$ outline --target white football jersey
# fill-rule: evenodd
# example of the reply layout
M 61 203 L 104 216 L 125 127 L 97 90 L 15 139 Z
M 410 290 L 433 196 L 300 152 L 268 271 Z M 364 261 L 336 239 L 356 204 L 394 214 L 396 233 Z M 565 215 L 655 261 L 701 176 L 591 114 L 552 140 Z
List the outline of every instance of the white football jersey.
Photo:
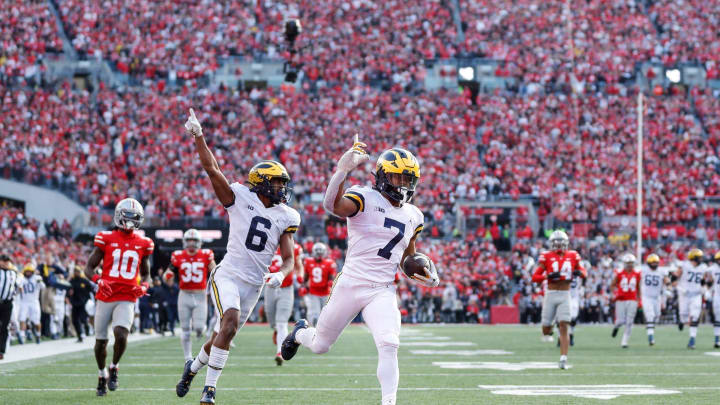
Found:
M 348 234 L 348 249 L 342 272 L 354 278 L 377 283 L 386 283 L 393 282 L 402 256 L 412 237 L 423 230 L 424 216 L 420 210 L 412 204 L 406 203 L 399 207 L 395 207 L 378 191 L 369 187 L 353 186 L 345 191 L 344 196 L 350 198 L 358 207 L 358 212 L 353 216 L 347 218 Z
M 285 204 L 278 204 L 267 209 L 257 195 L 244 185 L 237 183 L 230 184 L 235 196 L 234 204 L 226 208 L 229 216 L 230 228 L 227 252 L 219 266 L 217 271 L 231 272 L 242 281 L 254 285 L 263 285 L 263 275 L 268 274 L 268 269 L 279 243 L 280 237 L 285 233 L 295 233 L 299 227 L 301 219 L 298 212 Z
M 679 263 L 683 273 L 678 283 L 679 291 L 686 295 L 690 295 L 693 296 L 702 293 L 700 281 L 703 279 L 705 272 L 709 270 L 705 264 L 700 264 L 696 267 L 691 261 L 683 261 Z
M 23 277 L 22 282 L 22 286 L 21 303 L 32 303 L 39 302 L 40 291 L 46 287 L 43 281 L 41 276 L 37 274 L 33 274 L 31 277 L 27 278 Z
M 708 270 L 711 274 L 713 278 L 713 284 L 712 291 L 715 298 L 712 300 L 720 299 L 720 267 L 717 263 L 713 263 L 708 266 Z
M 666 275 L 666 269 L 662 267 L 659 267 L 653 270 L 646 264 L 641 266 L 641 295 L 650 298 L 656 298 L 661 296 Z

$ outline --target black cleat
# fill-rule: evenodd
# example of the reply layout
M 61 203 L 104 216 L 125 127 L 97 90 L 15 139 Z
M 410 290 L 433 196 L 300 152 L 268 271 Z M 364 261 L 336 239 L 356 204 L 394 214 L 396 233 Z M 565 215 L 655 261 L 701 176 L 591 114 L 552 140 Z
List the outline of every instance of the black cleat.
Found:
M 286 337 L 281 346 L 281 355 L 283 360 L 287 361 L 292 359 L 295 355 L 300 345 L 295 339 L 297 331 L 308 328 L 308 323 L 306 319 L 301 319 L 296 323 L 292 332 Z
M 215 387 L 207 386 L 205 386 L 203 391 L 201 400 L 200 401 L 201 404 L 215 404 Z
M 684 324 L 682 323 L 678 323 L 678 327 L 679 331 L 683 331 L 684 327 Z
M 176 386 L 176 393 L 178 397 L 184 397 L 188 392 L 190 388 L 190 385 L 193 379 L 196 374 L 191 372 L 191 366 L 194 360 L 188 360 L 185 364 L 183 373 L 181 379 Z
M 109 371 L 108 388 L 110 391 L 114 391 L 117 389 L 118 385 L 118 369 L 117 367 L 115 368 L 110 368 Z
M 619 329 L 618 327 L 614 327 L 612 331 L 611 337 L 612 336 L 614 339 L 617 336 Z
M 106 396 L 107 394 L 107 378 L 103 377 L 99 377 L 98 380 L 98 385 L 96 391 L 96 395 L 99 396 Z
M 282 366 L 283 360 L 281 354 L 277 354 L 275 358 L 276 365 L 278 366 Z

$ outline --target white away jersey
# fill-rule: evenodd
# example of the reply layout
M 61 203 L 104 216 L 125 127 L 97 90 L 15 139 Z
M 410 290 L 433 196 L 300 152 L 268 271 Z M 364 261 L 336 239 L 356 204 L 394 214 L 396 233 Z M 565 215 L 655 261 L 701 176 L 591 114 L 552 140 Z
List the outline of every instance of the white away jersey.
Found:
M 650 298 L 657 298 L 661 295 L 665 278 L 667 274 L 665 268 L 659 267 L 653 270 L 647 265 L 642 265 L 641 270 L 641 290 L 642 296 Z
M 237 182 L 230 185 L 236 197 L 234 204 L 227 208 L 230 225 L 227 253 L 218 267 L 218 271 L 231 272 L 240 279 L 252 285 L 263 285 L 263 276 L 267 273 L 282 234 L 287 233 L 295 233 L 300 225 L 300 215 L 296 210 L 284 204 L 280 204 L 266 208 L 255 193 L 250 191 L 248 187 Z
M 713 278 L 713 284 L 712 291 L 714 296 L 713 300 L 720 299 L 720 267 L 717 263 L 713 263 L 708 266 L 708 270 L 711 274 Z
M 708 269 L 705 264 L 700 264 L 696 267 L 691 261 L 683 261 L 679 263 L 682 270 L 682 275 L 678 283 L 679 291 L 686 295 L 694 296 L 699 294 L 702 292 L 700 283 Z
M 422 231 L 424 220 L 422 212 L 412 204 L 406 203 L 399 207 L 395 207 L 379 192 L 369 187 L 353 186 L 345 191 L 344 196 L 352 200 L 358 206 L 358 212 L 353 216 L 347 218 L 348 232 L 348 250 L 342 272 L 352 277 L 377 283 L 388 283 L 393 281 L 402 256 L 412 237 Z
M 39 302 L 40 291 L 46 287 L 43 281 L 41 276 L 37 274 L 33 274 L 31 277 L 27 278 L 23 277 L 22 282 L 22 286 L 21 303 L 32 303 Z

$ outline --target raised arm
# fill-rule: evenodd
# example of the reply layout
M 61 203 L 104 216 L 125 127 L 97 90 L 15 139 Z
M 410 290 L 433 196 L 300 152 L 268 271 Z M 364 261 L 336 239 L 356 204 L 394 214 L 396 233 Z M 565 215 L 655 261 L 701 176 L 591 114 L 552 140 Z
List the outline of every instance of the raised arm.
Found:
M 229 207 L 233 205 L 235 198 L 234 194 L 227 179 L 222 173 L 218 164 L 212 153 L 208 147 L 204 138 L 200 124 L 196 117 L 193 109 L 191 107 L 189 116 L 185 125 L 186 131 L 194 137 L 195 145 L 203 168 L 208 175 L 215 193 L 218 199 L 224 207 Z
M 344 187 L 344 183 L 349 173 L 363 162 L 369 159 L 369 155 L 365 152 L 366 144 L 358 141 L 358 136 L 356 133 L 352 148 L 343 154 L 341 158 L 338 162 L 336 171 L 331 178 L 328 185 L 323 203 L 325 210 L 339 217 L 343 218 L 354 215 L 360 210 L 358 203 L 348 198 L 343 197 Z

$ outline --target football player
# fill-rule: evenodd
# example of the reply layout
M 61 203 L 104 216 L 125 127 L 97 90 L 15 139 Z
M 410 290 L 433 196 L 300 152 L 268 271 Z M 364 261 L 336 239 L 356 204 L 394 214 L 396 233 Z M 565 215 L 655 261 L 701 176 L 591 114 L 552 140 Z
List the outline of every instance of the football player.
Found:
M 636 259 L 634 255 L 628 253 L 622 257 L 623 269 L 616 270 L 610 285 L 611 297 L 614 297 L 615 305 L 615 323 L 611 334 L 613 338 L 616 337 L 620 327 L 625 326 L 621 344 L 622 348 L 627 348 L 632 328 L 633 323 L 637 310 L 638 300 L 641 290 L 641 274 L 635 270 L 635 263 Z
M 679 280 L 678 287 L 678 297 L 680 325 L 689 324 L 689 332 L 690 338 L 687 347 L 694 350 L 698 326 L 702 308 L 702 284 L 706 278 L 705 274 L 709 269 L 702 261 L 703 257 L 703 253 L 700 249 L 694 248 L 689 251 L 687 257 L 687 261 L 680 262 L 678 267 L 673 276 Z
M 586 272 L 580 263 L 581 259 L 579 254 L 573 250 L 569 250 L 569 238 L 565 232 L 556 229 L 550 236 L 549 240 L 550 250 L 540 254 L 538 261 L 538 265 L 532 277 L 532 282 L 541 284 L 547 280 L 547 290 L 544 297 L 541 319 L 543 336 L 551 337 L 553 321 L 557 321 L 560 333 L 560 344 L 561 355 L 558 365 L 560 369 L 567 369 L 567 357 L 569 346 L 568 325 L 571 321 L 570 300 L 570 288 L 573 278 L 577 277 L 586 278 Z
M 207 249 L 202 249 L 202 239 L 200 233 L 195 229 L 189 229 L 183 235 L 183 249 L 174 251 L 171 256 L 171 271 L 177 273 L 178 285 L 180 291 L 178 297 L 178 316 L 181 328 L 181 343 L 186 363 L 192 359 L 192 348 L 191 333 L 194 329 L 197 338 L 201 337 L 204 330 L 207 317 L 207 304 L 206 291 L 208 275 L 216 266 L 213 250 Z
M 219 321 L 215 322 L 213 334 L 201 349 L 194 360 L 186 362 L 181 379 L 176 386 L 176 394 L 182 398 L 189 390 L 192 379 L 203 366 L 209 366 L 200 403 L 215 403 L 217 381 L 228 358 L 230 344 L 238 329 L 242 327 L 255 307 L 264 284 L 270 287 L 279 287 L 284 279 L 294 268 L 294 244 L 293 235 L 300 225 L 300 214 L 286 204 L 290 197 L 290 176 L 283 165 L 275 161 L 262 161 L 251 168 L 246 181 L 247 185 L 236 182 L 230 184 L 206 143 L 201 126 L 191 108 L 190 115 L 185 125 L 187 133 L 193 136 L 201 164 L 208 176 L 217 198 L 227 211 L 230 223 L 227 253 L 210 275 L 210 293 Z M 283 262 L 278 273 L 269 273 L 268 268 L 279 244 Z
M 708 266 L 711 279 L 712 309 L 713 311 L 714 335 L 714 348 L 720 348 L 720 251 L 714 254 L 713 262 Z
M 136 300 L 147 292 L 148 285 L 147 281 L 150 271 L 150 257 L 154 249 L 153 241 L 137 232 L 144 219 L 144 210 L 139 202 L 131 198 L 125 198 L 116 205 L 114 216 L 114 228 L 109 231 L 101 231 L 94 238 L 94 248 L 85 267 L 85 274 L 88 279 L 92 279 L 98 266 L 102 261 L 102 272 L 97 282 L 96 301 L 94 316 L 94 326 L 96 337 L 94 352 L 99 371 L 99 376 L 96 394 L 101 397 L 107 394 L 107 390 L 114 391 L 118 386 L 118 364 L 126 348 L 128 335 L 132 325 Z M 109 327 L 112 327 L 115 340 L 112 360 L 108 372 L 106 361 Z
M 647 256 L 646 261 L 646 265 L 642 266 L 641 273 L 641 295 L 644 318 L 645 318 L 649 346 L 655 345 L 655 336 L 654 338 L 655 325 L 659 320 L 661 313 L 661 300 L 663 288 L 669 281 L 664 271 L 659 268 L 660 259 L 658 255 L 653 253 Z
M 329 212 L 341 218 L 348 218 L 348 249 L 343 270 L 336 280 L 326 306 L 321 311 L 316 327 L 309 327 L 307 320 L 300 320 L 282 345 L 282 357 L 289 361 L 297 352 L 300 344 L 317 354 L 326 353 L 359 311 L 372 334 L 378 351 L 377 377 L 380 383 L 383 405 L 395 404 L 399 379 L 398 354 L 401 318 L 396 296 L 395 275 L 404 258 L 415 253 L 415 242 L 423 227 L 424 216 L 420 210 L 409 202 L 413 195 L 420 176 L 419 164 L 414 155 L 405 149 L 395 148 L 382 152 L 376 164 L 374 187 L 353 186 L 345 191 L 344 184 L 349 173 L 369 158 L 365 151 L 366 145 L 357 141 L 357 134 L 353 147 L 342 156 L 326 190 L 323 206 Z M 434 288 L 440 282 L 434 269 L 417 279 Z
M 35 268 L 31 263 L 27 263 L 23 269 L 22 292 L 20 296 L 18 317 L 21 335 L 26 334 L 27 339 L 30 340 L 29 331 L 34 336 L 36 343 L 40 344 L 41 326 L 40 321 L 41 317 L 40 296 L 41 292 L 45 287 L 42 277 L 36 273 Z
M 294 296 L 293 276 L 296 276 L 299 283 L 303 282 L 304 274 L 302 259 L 303 250 L 300 244 L 296 244 L 294 248 L 294 270 L 284 278 L 281 285 L 276 288 L 266 288 L 264 295 L 264 306 L 269 325 L 274 330 L 273 335 L 273 342 L 276 346 L 276 350 L 275 361 L 277 366 L 281 366 L 283 361 L 281 354 L 281 349 L 282 341 L 288 336 L 288 323 L 293 310 Z M 272 274 L 279 271 L 282 265 L 282 260 L 279 249 L 273 258 L 269 270 Z
M 324 243 L 318 242 L 312 246 L 312 257 L 306 258 L 304 263 L 307 274 L 309 294 L 306 295 L 306 300 L 308 312 L 307 316 L 309 321 L 312 325 L 316 325 L 320 313 L 326 302 L 330 292 L 333 280 L 337 271 L 337 266 L 334 260 L 327 257 L 328 249 Z

